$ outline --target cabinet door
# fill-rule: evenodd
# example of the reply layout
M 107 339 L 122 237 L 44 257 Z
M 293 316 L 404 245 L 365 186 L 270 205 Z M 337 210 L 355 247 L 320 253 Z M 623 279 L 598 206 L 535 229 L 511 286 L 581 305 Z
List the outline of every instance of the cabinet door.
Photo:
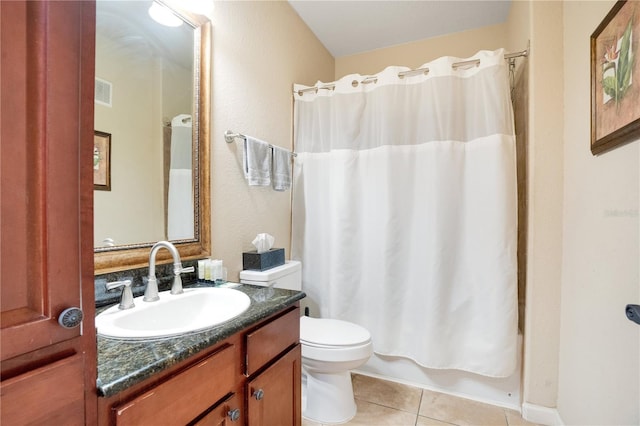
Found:
M 297 345 L 249 383 L 247 391 L 248 424 L 252 426 L 292 425 L 299 426 L 301 422 L 301 358 L 300 345 Z
M 87 398 L 95 398 L 95 344 L 93 284 L 93 232 L 91 155 L 93 142 L 93 95 L 95 6 L 93 2 L 0 1 L 0 44 L 1 48 L 0 79 L 0 218 L 2 230 L 0 237 L 0 357 L 2 373 L 2 424 L 28 423 L 30 419 L 23 417 L 19 423 L 7 413 L 20 412 L 6 404 L 30 402 L 36 389 L 44 383 L 59 386 L 54 397 L 64 394 L 63 402 L 53 405 L 41 400 L 34 415 L 40 418 L 56 406 L 58 418 L 64 418 L 64 407 L 69 407 L 66 424 L 95 422 L 95 400 L 86 403 L 87 411 L 76 409 L 85 402 L 85 385 Z M 67 329 L 58 324 L 58 318 L 63 310 L 74 306 L 85 312 L 82 325 Z M 68 381 L 63 375 L 73 371 L 73 386 L 65 387 Z

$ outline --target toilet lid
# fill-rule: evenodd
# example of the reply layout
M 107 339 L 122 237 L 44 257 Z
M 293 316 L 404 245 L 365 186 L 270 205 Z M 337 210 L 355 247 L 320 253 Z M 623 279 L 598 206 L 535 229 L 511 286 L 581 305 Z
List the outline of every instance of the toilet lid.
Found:
M 350 346 L 363 344 L 369 342 L 371 337 L 369 331 L 358 325 L 349 322 L 334 319 L 314 318 L 302 316 L 300 320 L 300 342 L 315 346 Z

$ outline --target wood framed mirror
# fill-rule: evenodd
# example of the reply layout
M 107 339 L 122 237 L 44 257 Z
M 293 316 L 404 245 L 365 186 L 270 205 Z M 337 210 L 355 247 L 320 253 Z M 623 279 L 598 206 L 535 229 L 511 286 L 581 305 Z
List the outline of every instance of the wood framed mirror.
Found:
M 98 0 L 96 4 L 96 76 L 95 131 L 110 133 L 111 186 L 109 191 L 94 191 L 94 258 L 96 275 L 147 266 L 151 245 L 160 240 L 170 240 L 178 249 L 182 260 L 208 257 L 210 252 L 210 100 L 211 60 L 211 23 L 206 17 L 191 13 L 168 1 L 142 1 L 130 2 Z M 148 10 L 154 4 L 169 9 L 170 15 L 180 20 L 177 27 L 166 27 L 152 20 Z M 161 249 L 157 258 L 158 263 L 171 262 L 169 251 Z M 94 150 L 94 165 L 100 162 L 100 152 Z

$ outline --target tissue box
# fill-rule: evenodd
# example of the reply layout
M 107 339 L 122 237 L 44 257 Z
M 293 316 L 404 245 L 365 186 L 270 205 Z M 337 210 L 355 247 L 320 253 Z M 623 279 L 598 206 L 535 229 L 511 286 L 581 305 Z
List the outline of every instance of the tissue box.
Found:
M 285 263 L 285 257 L 284 248 L 273 248 L 268 251 L 261 253 L 257 253 L 257 251 L 247 252 L 243 252 L 243 269 L 248 270 L 257 270 L 262 271 L 282 265 Z

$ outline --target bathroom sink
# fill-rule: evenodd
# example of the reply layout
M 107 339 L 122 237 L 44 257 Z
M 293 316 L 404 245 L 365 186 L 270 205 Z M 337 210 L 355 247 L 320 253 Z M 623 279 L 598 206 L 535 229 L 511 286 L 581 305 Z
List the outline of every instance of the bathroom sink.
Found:
M 130 309 L 120 310 L 117 305 L 110 308 L 96 316 L 95 321 L 98 335 L 111 338 L 131 340 L 155 339 L 180 335 L 204 330 L 223 323 L 236 317 L 245 311 L 250 305 L 250 298 L 243 292 L 229 288 L 208 287 L 184 289 L 184 294 L 172 295 L 168 291 L 160 292 L 160 301 L 150 302 L 143 302 L 143 295 L 134 299 L 135 307 Z

